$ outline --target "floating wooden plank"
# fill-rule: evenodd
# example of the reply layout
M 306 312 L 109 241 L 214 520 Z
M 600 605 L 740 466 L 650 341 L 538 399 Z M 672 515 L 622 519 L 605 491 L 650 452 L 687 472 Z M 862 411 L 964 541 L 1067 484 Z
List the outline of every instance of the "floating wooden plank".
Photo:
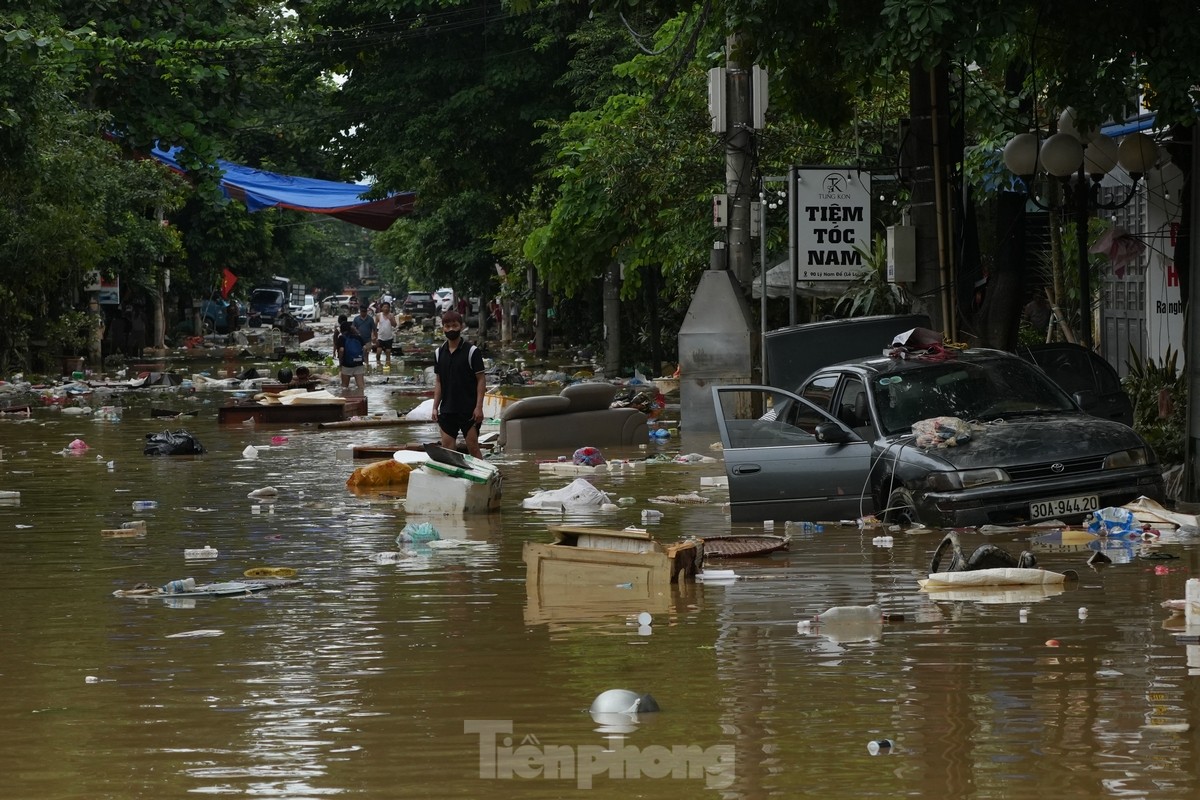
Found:
M 322 422 L 317 426 L 321 429 L 344 429 L 386 427 L 424 424 L 433 425 L 437 424 L 429 420 L 410 420 L 406 418 L 381 418 L 350 419 Z

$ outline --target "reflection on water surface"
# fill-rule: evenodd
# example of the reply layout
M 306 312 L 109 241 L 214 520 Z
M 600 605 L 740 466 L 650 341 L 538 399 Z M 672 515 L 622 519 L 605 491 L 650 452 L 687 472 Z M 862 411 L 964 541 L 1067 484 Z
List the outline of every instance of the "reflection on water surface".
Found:
M 1112 548 L 1119 562 L 1099 573 L 1085 567 L 1089 551 L 1061 541 L 1038 544 L 1042 565 L 1079 570 L 1083 580 L 1064 591 L 924 594 L 915 583 L 940 535 L 896 533 L 890 549 L 871 544 L 876 532 L 830 526 L 765 559 L 721 562 L 740 576 L 730 585 L 689 584 L 652 601 L 624 603 L 616 586 L 530 597 L 520 552 L 524 541 L 547 541 L 546 524 L 637 525 L 650 496 L 701 491 L 709 505 L 662 506 L 661 539 L 732 530 L 721 508 L 723 490 L 698 485 L 722 465 L 668 465 L 596 480 L 601 489 L 636 503 L 594 516 L 521 511 L 518 502 L 535 488 L 558 488 L 571 479 L 540 475 L 531 459 L 506 458 L 503 512 L 488 517 L 443 523 L 443 534 L 479 543 L 376 564 L 373 554 L 393 550 L 406 516 L 398 501 L 355 497 L 343 485 L 354 464 L 336 457 L 339 447 L 431 438 L 432 430 L 217 429 L 210 406 L 184 424 L 210 451 L 199 458 L 155 459 L 141 456 L 142 436 L 165 427 L 131 408 L 118 424 L 37 412 L 31 423 L 0 420 L 0 489 L 21 491 L 20 504 L 0 504 L 0 723 L 5 796 L 17 798 L 159 798 L 191 794 L 281 797 L 558 797 L 588 790 L 589 796 L 852 797 L 1192 797 L 1197 792 L 1195 676 L 1200 655 L 1163 628 L 1162 600 L 1181 597 L 1198 558 L 1194 544 L 1166 543 L 1176 561 L 1142 560 L 1138 543 Z M 256 565 L 294 567 L 304 583 L 251 596 L 178 603 L 113 598 L 112 590 L 190 576 L 203 583 L 234 579 Z M 833 606 L 873 603 L 903 618 L 874 631 L 797 631 L 797 622 Z M 604 726 L 586 712 L 594 697 L 610 687 L 652 693 L 664 711 Z M 146 519 L 145 538 L 102 538 L 98 533 L 132 519 Z M 281 489 L 274 504 L 255 504 L 246 493 L 267 485 Z M 214 560 L 184 561 L 183 550 L 210 545 L 220 552 Z M 92 445 L 81 457 L 56 454 L 76 436 Z M 885 737 L 896 745 L 873 757 L 866 744 Z M 159 509 L 135 515 L 136 499 L 156 499 Z M 598 763 L 628 779 L 583 774 Z M 648 633 L 633 618 L 643 609 L 654 617 Z M 1030 543 L 989 538 L 1018 552 Z M 241 457 L 247 444 L 261 448 L 257 460 Z

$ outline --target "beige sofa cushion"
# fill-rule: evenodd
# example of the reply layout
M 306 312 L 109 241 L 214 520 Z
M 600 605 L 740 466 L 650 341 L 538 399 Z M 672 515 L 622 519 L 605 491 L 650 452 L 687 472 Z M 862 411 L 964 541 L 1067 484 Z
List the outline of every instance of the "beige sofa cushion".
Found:
M 571 402 L 569 398 L 558 395 L 543 395 L 524 398 L 505 407 L 501 415 L 502 420 L 562 414 L 571 409 Z
M 609 408 L 617 392 L 617 387 L 611 384 L 602 382 L 582 382 L 568 386 L 561 390 L 560 395 L 571 400 L 570 412 L 577 412 L 603 410 Z

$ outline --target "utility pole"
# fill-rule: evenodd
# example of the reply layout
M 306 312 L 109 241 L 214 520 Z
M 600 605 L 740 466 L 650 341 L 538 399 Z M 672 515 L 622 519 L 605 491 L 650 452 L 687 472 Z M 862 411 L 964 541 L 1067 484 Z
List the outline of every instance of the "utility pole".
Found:
M 756 187 L 754 183 L 752 153 L 752 101 L 751 66 L 740 63 L 738 54 L 742 51 L 743 35 L 736 32 L 729 35 L 726 42 L 725 89 L 726 93 L 726 192 L 729 200 L 727 252 L 729 269 L 745 291 L 753 279 L 753 245 L 750 233 L 751 204 Z

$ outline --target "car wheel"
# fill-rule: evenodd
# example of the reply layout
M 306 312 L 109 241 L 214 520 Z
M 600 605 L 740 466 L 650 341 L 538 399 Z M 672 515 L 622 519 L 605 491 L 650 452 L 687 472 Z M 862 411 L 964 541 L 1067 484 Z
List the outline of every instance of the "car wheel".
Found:
M 883 516 L 883 521 L 894 524 L 907 525 L 919 524 L 919 520 L 911 493 L 905 489 L 895 489 L 889 496 Z
M 216 332 L 215 320 L 211 317 L 205 316 L 202 321 L 202 330 L 205 335 L 212 334 Z

